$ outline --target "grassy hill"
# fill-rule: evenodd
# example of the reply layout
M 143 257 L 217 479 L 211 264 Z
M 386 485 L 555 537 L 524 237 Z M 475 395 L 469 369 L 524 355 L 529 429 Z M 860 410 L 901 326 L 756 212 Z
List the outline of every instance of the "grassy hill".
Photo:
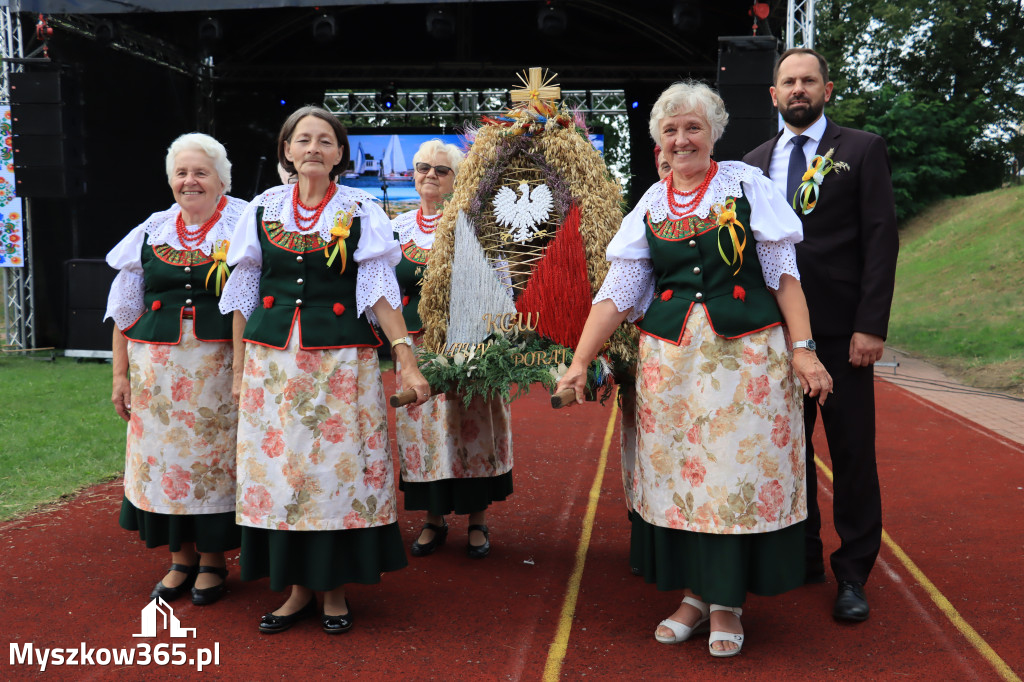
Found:
M 972 196 L 942 201 L 907 223 L 900 231 L 901 246 L 888 344 L 934 363 L 970 385 L 1021 394 L 1024 387 L 1024 187 L 1012 187 Z

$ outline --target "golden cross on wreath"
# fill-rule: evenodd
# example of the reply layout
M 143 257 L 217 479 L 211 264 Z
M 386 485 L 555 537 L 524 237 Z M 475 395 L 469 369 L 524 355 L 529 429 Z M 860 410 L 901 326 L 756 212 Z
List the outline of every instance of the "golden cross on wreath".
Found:
M 524 87 L 511 90 L 510 97 L 516 108 L 532 108 L 536 111 L 552 108 L 554 101 L 560 97 L 560 88 L 557 83 L 552 86 L 551 82 L 556 78 L 557 74 L 548 75 L 547 69 L 542 77 L 540 67 L 531 67 L 528 72 L 528 77 L 524 77 L 525 72 L 517 75 Z

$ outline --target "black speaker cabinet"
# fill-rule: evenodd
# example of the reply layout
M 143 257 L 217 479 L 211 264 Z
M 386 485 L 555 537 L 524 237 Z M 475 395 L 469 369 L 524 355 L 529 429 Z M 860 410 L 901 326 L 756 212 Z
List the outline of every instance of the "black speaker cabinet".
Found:
M 13 158 L 18 195 L 24 197 L 41 197 L 56 198 L 82 195 L 85 191 L 84 168 L 86 162 L 84 149 L 81 98 L 77 83 L 70 73 L 59 70 L 17 72 L 10 75 L 10 88 Z
M 65 355 L 72 357 L 111 357 L 111 343 L 114 326 L 111 320 L 103 321 L 110 286 L 117 273 L 101 259 L 74 259 L 65 262 L 65 297 L 66 325 Z
M 719 65 L 717 87 L 730 116 L 730 120 L 724 135 L 715 145 L 715 160 L 739 160 L 747 153 L 774 135 L 778 130 L 778 116 L 771 99 L 770 90 L 775 60 L 778 56 L 778 40 L 769 36 L 719 36 Z

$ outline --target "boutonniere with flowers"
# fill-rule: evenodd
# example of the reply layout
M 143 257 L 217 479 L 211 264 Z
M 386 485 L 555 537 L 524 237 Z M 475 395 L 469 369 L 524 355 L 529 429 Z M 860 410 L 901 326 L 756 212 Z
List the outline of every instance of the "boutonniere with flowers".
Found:
M 798 210 L 804 215 L 810 214 L 814 209 L 818 200 L 819 188 L 827 174 L 834 170 L 838 173 L 843 170 L 849 170 L 849 165 L 844 162 L 831 160 L 835 148 L 830 148 L 825 155 L 817 155 L 813 157 L 807 170 L 802 177 L 801 182 L 792 200 L 792 206 L 794 210 Z
M 227 254 L 230 244 L 230 240 L 217 240 L 214 244 L 213 251 L 211 255 L 213 262 L 205 280 L 205 286 L 209 288 L 210 277 L 214 277 L 215 289 L 215 294 L 219 297 L 222 287 L 230 274 L 230 270 L 226 264 Z
M 729 197 L 724 205 L 715 203 L 711 211 L 718 215 L 718 246 L 720 255 L 725 263 L 730 266 L 736 265 L 733 275 L 737 275 L 743 264 L 743 252 L 746 247 L 746 234 L 745 227 L 737 219 L 735 198 Z M 732 255 L 727 255 L 723 246 L 722 232 L 726 233 L 727 239 L 732 247 Z
M 352 211 L 345 212 L 339 211 L 335 216 L 333 226 L 330 231 L 332 239 L 329 243 L 325 245 L 324 252 L 326 258 L 328 268 L 332 265 L 335 258 L 340 256 L 341 266 L 341 273 L 344 273 L 347 263 L 347 249 L 345 241 L 348 237 L 353 223 L 353 215 Z

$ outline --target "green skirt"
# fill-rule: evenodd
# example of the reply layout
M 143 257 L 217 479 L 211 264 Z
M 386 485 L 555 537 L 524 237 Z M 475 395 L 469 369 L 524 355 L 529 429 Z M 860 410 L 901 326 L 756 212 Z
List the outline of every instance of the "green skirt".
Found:
M 454 512 L 461 515 L 485 511 L 492 502 L 505 500 L 513 492 L 512 471 L 498 476 L 482 478 L 450 479 L 428 482 L 408 482 L 400 479 L 399 488 L 404 494 L 404 510 L 415 511 L 421 510 L 436 515 L 443 515 Z
M 632 518 L 630 565 L 640 570 L 646 582 L 656 584 L 658 589 L 666 591 L 689 588 L 705 602 L 734 607 L 742 606 L 747 592 L 769 597 L 803 586 L 805 573 L 804 521 L 777 531 L 762 533 L 719 535 L 653 526 L 634 512 Z
M 329 591 L 348 583 L 378 584 L 382 573 L 403 568 L 408 565 L 398 523 L 383 526 L 331 531 L 286 531 L 242 526 L 242 548 L 240 558 L 241 578 L 247 581 L 269 577 L 271 590 L 280 591 L 291 585 L 300 585 L 315 591 Z
M 150 512 L 139 509 L 124 496 L 121 506 L 119 524 L 123 529 L 137 532 L 148 548 L 167 546 L 171 552 L 180 551 L 182 543 L 195 543 L 197 551 L 201 553 L 218 553 L 237 549 L 241 543 L 240 527 L 235 524 L 235 512 L 193 515 L 175 515 Z

